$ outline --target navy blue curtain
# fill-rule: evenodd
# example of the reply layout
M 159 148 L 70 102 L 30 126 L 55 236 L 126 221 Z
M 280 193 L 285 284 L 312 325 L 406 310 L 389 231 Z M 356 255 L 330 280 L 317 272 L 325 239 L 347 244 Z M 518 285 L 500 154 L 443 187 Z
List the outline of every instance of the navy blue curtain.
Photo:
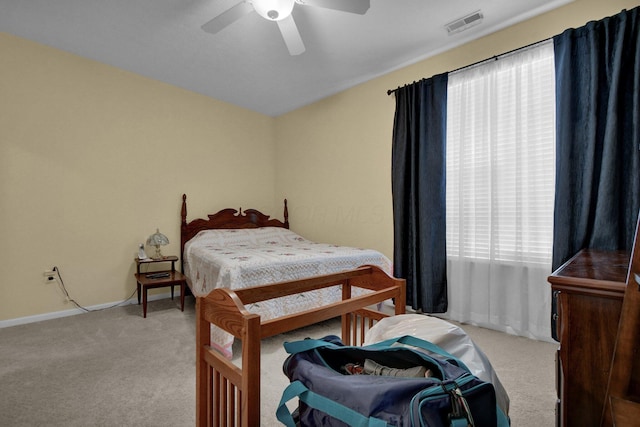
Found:
M 448 75 L 442 74 L 395 90 L 396 108 L 394 120 L 392 155 L 392 189 L 394 224 L 394 275 L 407 280 L 407 304 L 426 313 L 441 313 L 447 310 L 445 214 L 445 168 L 447 87 Z
M 553 269 L 557 268 L 582 248 L 609 250 L 631 249 L 640 205 L 640 46 L 639 7 L 599 21 L 590 22 L 582 28 L 568 30 L 554 38 L 556 77 L 556 185 L 554 223 Z

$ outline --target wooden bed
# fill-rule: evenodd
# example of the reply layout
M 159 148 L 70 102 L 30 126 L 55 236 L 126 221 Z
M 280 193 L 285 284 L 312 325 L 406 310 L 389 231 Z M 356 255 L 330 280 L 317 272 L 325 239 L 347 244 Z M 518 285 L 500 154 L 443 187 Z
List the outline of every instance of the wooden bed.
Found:
M 392 262 L 382 253 L 374 249 L 350 247 L 308 240 L 289 229 L 287 202 L 284 202 L 284 221 L 272 218 L 255 209 L 223 209 L 205 219 L 197 219 L 187 222 L 186 194 L 182 199 L 181 248 L 182 273 L 186 276 L 190 291 L 195 297 L 203 297 L 217 288 L 241 289 L 279 282 L 291 281 L 355 269 L 363 265 L 376 265 L 391 276 Z M 261 302 L 259 309 L 253 304 L 246 306 L 249 310 L 258 312 L 264 319 L 278 317 L 339 301 L 341 297 L 339 288 L 323 288 L 285 298 Z M 212 328 L 212 345 L 232 358 L 233 335 L 218 328 Z
M 197 426 L 260 426 L 260 351 L 261 339 L 340 316 L 342 321 L 342 338 L 345 344 L 361 345 L 368 330 L 374 323 L 388 314 L 366 307 L 374 306 L 390 298 L 395 299 L 395 315 L 404 313 L 406 300 L 404 280 L 392 278 L 375 266 L 363 266 L 358 269 L 306 279 L 235 290 L 219 288 L 196 300 L 196 418 Z M 258 314 L 251 313 L 244 306 L 248 304 L 292 295 L 302 292 L 332 286 L 342 286 L 342 301 L 298 313 L 263 321 Z M 212 324 L 225 330 L 242 342 L 241 368 L 237 366 L 210 346 L 210 331 Z M 363 288 L 372 291 L 360 296 L 352 296 L 352 288 Z

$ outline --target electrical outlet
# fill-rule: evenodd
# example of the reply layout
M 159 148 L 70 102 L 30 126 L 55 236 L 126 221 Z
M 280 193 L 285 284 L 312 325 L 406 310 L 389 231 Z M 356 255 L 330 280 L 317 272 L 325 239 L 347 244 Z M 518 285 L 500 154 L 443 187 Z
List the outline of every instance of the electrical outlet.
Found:
M 43 274 L 47 282 L 54 282 L 56 279 L 56 272 L 52 270 L 46 270 Z

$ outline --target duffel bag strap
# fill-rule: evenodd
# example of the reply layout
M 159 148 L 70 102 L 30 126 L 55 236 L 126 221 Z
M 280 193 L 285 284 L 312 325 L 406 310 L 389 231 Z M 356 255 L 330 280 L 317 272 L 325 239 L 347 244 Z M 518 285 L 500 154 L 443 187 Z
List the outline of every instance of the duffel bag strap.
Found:
M 470 372 L 469 368 L 460 360 L 437 345 L 428 341 L 410 335 L 406 335 L 389 339 L 363 347 L 367 349 L 382 349 L 387 348 L 396 343 L 399 343 L 417 347 L 442 356 L 455 362 L 462 368 Z M 320 339 L 306 339 L 297 341 L 284 343 L 284 347 L 288 354 L 295 354 L 319 348 L 342 348 L 342 347 L 330 342 Z
M 364 416 L 356 411 L 318 394 L 310 390 L 300 381 L 293 381 L 284 391 L 282 397 L 276 412 L 277 419 L 288 427 L 295 427 L 296 425 L 290 412 L 286 405 L 288 401 L 296 397 L 301 401 L 313 408 L 323 412 L 345 423 L 350 426 L 359 427 L 387 427 L 387 423 L 383 420 L 377 418 Z
M 318 339 L 305 339 L 301 340 L 292 342 L 285 342 L 284 347 L 288 354 L 295 354 L 319 348 L 343 348 L 335 344 L 324 340 Z
M 496 405 L 497 419 L 497 427 L 510 427 L 510 420 L 508 416 L 504 413 L 500 407 Z
M 405 335 L 403 336 L 397 337 L 385 340 L 374 344 L 368 345 L 364 348 L 373 349 L 377 349 L 386 348 L 396 343 L 404 344 L 423 349 L 454 361 L 458 366 L 464 369 L 468 372 L 471 372 L 467 366 L 459 359 L 437 345 L 428 341 L 416 337 L 411 335 Z

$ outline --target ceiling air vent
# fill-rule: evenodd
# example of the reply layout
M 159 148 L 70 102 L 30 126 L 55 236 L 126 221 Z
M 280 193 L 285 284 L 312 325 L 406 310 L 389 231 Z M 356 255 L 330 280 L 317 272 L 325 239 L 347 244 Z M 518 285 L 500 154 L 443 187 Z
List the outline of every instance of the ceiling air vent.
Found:
M 483 18 L 483 15 L 481 11 L 477 11 L 464 17 L 451 22 L 445 26 L 449 35 L 455 34 L 468 29 L 481 23 Z

